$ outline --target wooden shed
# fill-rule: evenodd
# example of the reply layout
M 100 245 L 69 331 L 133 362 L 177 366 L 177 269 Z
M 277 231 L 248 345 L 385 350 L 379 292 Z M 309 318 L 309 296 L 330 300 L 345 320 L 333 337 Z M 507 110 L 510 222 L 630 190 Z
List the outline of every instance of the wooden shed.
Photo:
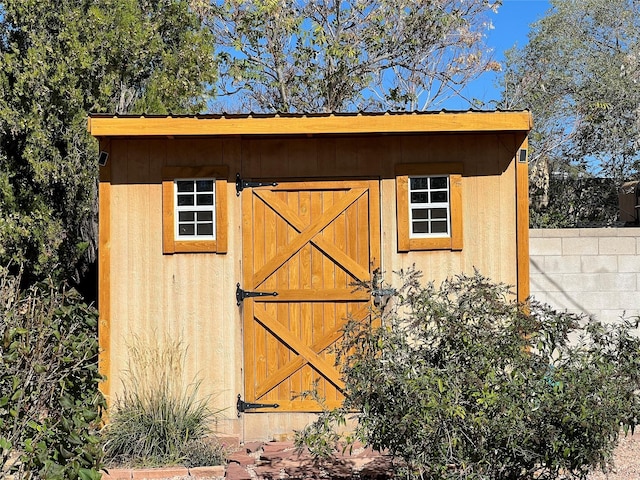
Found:
M 212 395 L 214 407 L 226 409 L 218 430 L 249 440 L 277 438 L 305 425 L 319 408 L 314 402 L 294 397 L 315 383 L 331 407 L 340 404 L 342 383 L 330 352 L 348 315 L 365 319 L 372 298 L 350 287 L 355 280 L 369 281 L 376 269 L 392 284 L 395 271 L 415 264 L 427 280 L 439 282 L 449 276 L 478 269 L 482 274 L 514 286 L 521 301 L 529 292 L 527 136 L 533 122 L 528 111 L 282 115 L 132 116 L 91 115 L 88 130 L 100 141 L 99 261 L 100 369 L 108 377 L 101 387 L 110 400 L 121 392 L 121 377 L 127 361 L 127 341 L 132 335 L 179 336 L 188 347 L 187 376 L 202 379 L 202 395 Z M 279 408 L 249 408 L 237 415 L 237 397 L 250 404 L 279 404 Z

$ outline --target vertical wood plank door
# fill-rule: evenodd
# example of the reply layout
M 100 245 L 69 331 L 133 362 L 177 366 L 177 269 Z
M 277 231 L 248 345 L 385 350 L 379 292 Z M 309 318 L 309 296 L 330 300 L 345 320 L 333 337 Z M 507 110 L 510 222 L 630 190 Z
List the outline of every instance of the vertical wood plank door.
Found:
M 247 298 L 243 303 L 245 401 L 260 403 L 277 403 L 281 408 L 260 410 L 266 412 L 312 412 L 320 410 L 320 405 L 313 400 L 300 398 L 299 393 L 315 388 L 329 408 L 341 405 L 343 384 L 331 348 L 340 337 L 340 330 L 349 317 L 362 321 L 369 317 L 370 293 L 353 289 L 356 281 L 368 282 L 380 261 L 380 223 L 379 182 L 375 180 L 338 180 L 281 183 L 274 187 L 260 187 L 243 191 L 243 289 L 248 291 L 275 292 L 279 295 Z

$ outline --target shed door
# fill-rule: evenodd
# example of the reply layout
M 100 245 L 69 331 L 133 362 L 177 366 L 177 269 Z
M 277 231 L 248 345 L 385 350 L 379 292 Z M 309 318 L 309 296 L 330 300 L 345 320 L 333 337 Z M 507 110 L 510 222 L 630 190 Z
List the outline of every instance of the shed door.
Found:
M 340 336 L 340 330 L 349 316 L 362 320 L 368 318 L 371 296 L 365 292 L 354 291 L 353 282 L 370 281 L 373 270 L 379 266 L 380 248 L 379 182 L 370 180 L 340 180 L 281 183 L 274 187 L 262 187 L 243 191 L 243 290 L 264 292 L 278 292 L 277 296 L 251 297 L 243 301 L 245 400 L 249 402 L 280 404 L 278 411 L 319 411 L 319 405 L 313 401 L 294 397 L 301 392 L 311 389 L 314 383 L 329 407 L 338 406 L 343 398 L 341 392 L 342 385 L 330 348 Z

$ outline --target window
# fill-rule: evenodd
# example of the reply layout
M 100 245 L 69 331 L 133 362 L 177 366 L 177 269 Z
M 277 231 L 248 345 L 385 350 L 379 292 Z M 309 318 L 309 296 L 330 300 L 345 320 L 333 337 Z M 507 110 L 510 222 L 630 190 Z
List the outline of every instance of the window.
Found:
M 163 169 L 163 250 L 164 254 L 199 252 L 208 252 L 225 253 L 227 248 L 226 221 L 226 193 L 228 168 L 218 167 L 167 167 Z
M 410 176 L 409 181 L 409 189 L 408 193 L 410 224 L 410 238 L 448 237 L 450 233 L 449 180 L 448 176 Z
M 397 217 L 398 231 L 398 251 L 445 249 L 454 250 L 462 250 L 462 199 L 461 194 L 462 174 L 462 165 L 458 163 L 433 163 L 429 164 L 405 164 L 396 166 Z
M 215 223 L 215 179 L 211 178 L 203 179 L 174 179 L 175 193 L 174 209 L 177 214 L 174 219 L 175 227 L 175 238 L 182 240 L 216 240 Z

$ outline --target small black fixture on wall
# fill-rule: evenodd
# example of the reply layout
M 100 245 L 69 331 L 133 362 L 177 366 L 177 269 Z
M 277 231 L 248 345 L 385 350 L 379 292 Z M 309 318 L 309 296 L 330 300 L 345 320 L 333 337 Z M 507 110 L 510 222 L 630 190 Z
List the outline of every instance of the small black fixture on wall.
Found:
M 105 151 L 100 151 L 98 161 L 99 166 L 103 167 L 106 166 L 108 159 L 109 154 Z
M 520 149 L 519 152 L 519 163 L 527 163 L 527 149 Z

